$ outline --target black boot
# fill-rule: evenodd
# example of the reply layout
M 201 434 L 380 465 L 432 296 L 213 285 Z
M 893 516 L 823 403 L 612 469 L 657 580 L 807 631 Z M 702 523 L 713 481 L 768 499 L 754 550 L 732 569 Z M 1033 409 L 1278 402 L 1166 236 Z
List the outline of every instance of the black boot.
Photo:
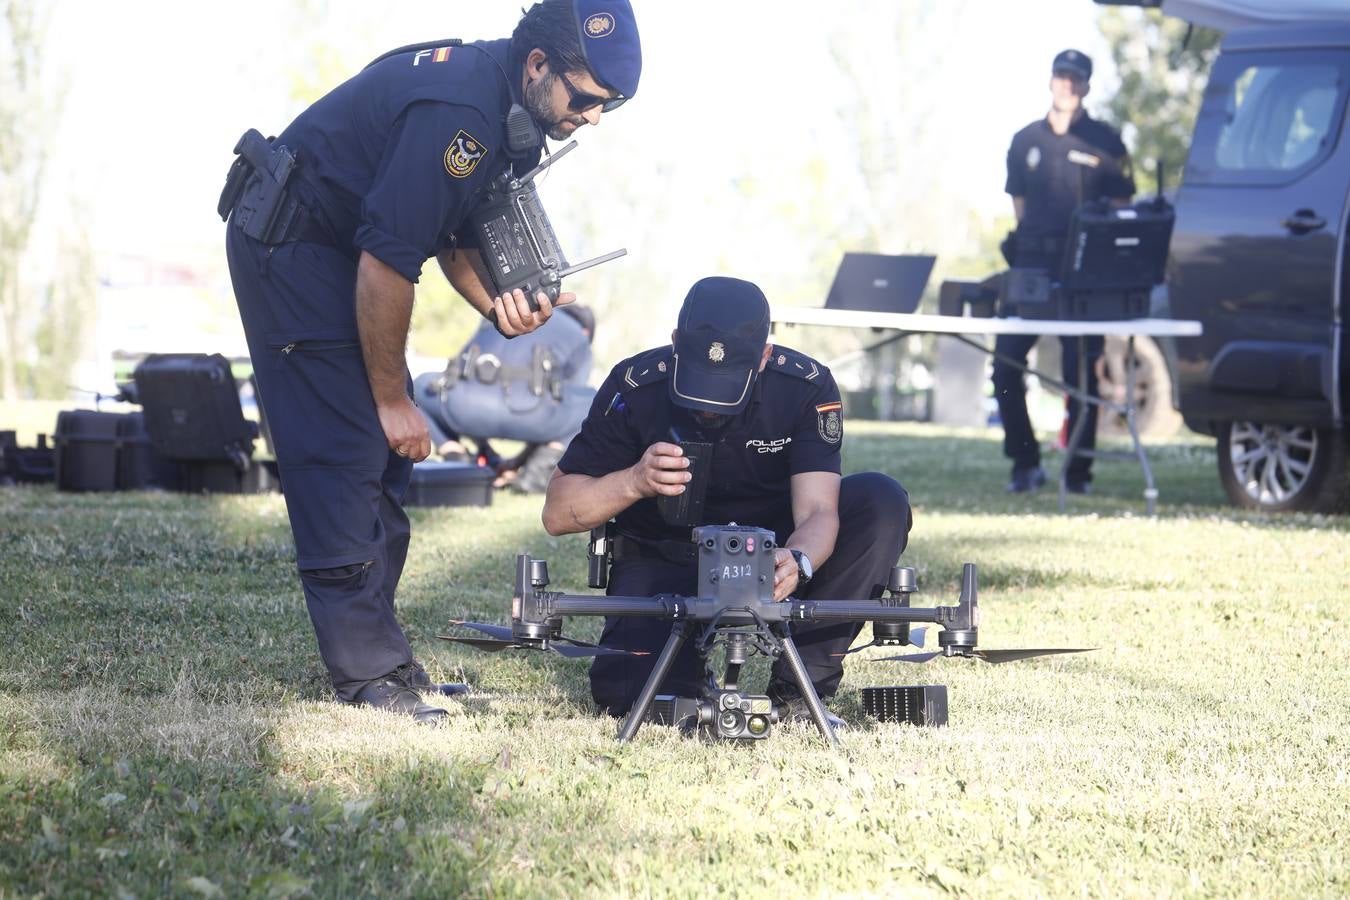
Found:
M 420 662 L 415 660 L 399 669 L 411 686 L 420 691 L 427 693 L 436 693 L 446 696 L 454 696 L 466 693 L 470 690 L 469 685 L 462 683 L 434 683 Z
M 370 681 L 357 692 L 352 702 L 358 705 L 368 706 L 411 716 L 418 724 L 436 724 L 448 716 L 447 710 L 423 704 L 419 691 L 411 685 L 401 671 L 397 670 L 384 676 Z

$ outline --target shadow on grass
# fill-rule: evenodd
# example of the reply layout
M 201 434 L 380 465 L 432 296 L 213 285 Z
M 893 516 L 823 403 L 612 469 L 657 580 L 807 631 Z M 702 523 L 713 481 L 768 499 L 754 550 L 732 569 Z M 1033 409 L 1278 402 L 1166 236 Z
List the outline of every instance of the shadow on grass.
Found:
M 354 711 L 332 711 L 309 704 L 264 708 L 205 704 L 181 690 L 173 697 L 138 705 L 104 691 L 32 695 L 25 702 L 0 704 L 5 760 L 0 766 L 0 884 L 20 895 L 259 896 L 362 896 L 567 895 L 615 883 L 605 859 L 579 852 L 568 842 L 579 839 L 593 849 L 612 836 L 616 852 L 640 839 L 604 799 L 627 784 L 620 748 L 590 750 L 594 764 L 572 758 L 563 767 L 581 769 L 590 791 L 545 789 L 535 757 L 513 758 L 505 735 L 466 736 Z M 738 850 L 730 837 L 702 836 L 704 851 L 729 858 Z M 326 753 L 318 744 L 328 726 L 336 726 L 338 738 Z M 526 725 L 496 716 L 498 728 Z M 458 716 L 451 728 L 468 729 L 472 722 Z

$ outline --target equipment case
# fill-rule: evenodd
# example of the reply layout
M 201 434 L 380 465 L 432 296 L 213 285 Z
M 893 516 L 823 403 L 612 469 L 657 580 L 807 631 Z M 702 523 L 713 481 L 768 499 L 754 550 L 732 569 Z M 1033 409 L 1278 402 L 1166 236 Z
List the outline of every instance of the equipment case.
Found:
M 492 497 L 492 485 L 495 475 L 492 469 L 471 464 L 443 462 L 422 462 L 414 465 L 411 482 L 403 503 L 407 506 L 433 507 L 438 506 L 490 506 Z
M 54 435 L 55 451 L 54 472 L 57 489 L 64 491 L 107 491 L 143 488 L 158 482 L 156 476 L 162 467 L 153 456 L 141 413 L 115 413 L 85 410 L 59 412 Z

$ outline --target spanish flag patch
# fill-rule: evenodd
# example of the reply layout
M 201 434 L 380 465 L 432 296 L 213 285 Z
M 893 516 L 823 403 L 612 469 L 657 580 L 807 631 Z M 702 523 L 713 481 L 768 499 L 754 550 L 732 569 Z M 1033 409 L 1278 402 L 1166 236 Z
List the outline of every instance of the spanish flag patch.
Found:
M 817 406 L 815 408 L 818 413 L 823 413 L 840 410 L 842 409 L 842 401 L 835 401 Z

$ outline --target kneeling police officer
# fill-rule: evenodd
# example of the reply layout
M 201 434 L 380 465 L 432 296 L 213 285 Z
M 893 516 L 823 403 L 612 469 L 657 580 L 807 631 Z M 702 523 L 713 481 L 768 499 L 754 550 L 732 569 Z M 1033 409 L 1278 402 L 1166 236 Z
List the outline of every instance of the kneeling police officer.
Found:
M 619 362 L 602 385 L 581 430 L 560 461 L 544 502 L 543 523 L 551 535 L 586 531 L 617 518 L 609 593 L 628 596 L 696 593 L 695 550 L 688 525 L 669 525 L 658 509 L 657 497 L 681 495 L 692 476 L 680 442 L 713 444 L 704 512 L 694 525 L 735 523 L 774 530 L 777 541 L 774 598 L 861 600 L 873 595 L 905 548 L 912 521 L 907 493 L 892 477 L 872 472 L 839 477 L 843 435 L 840 395 L 829 369 L 802 353 L 768 343 L 769 306 L 758 286 L 743 280 L 715 276 L 697 281 L 684 301 L 671 344 Z M 608 617 L 601 644 L 650 652 L 648 656 L 598 656 L 589 671 L 593 698 L 609 714 L 622 717 L 635 701 L 672 629 L 669 621 L 635 617 Z M 793 625 L 793 637 L 820 698 L 833 697 L 843 673 L 842 655 L 862 627 L 860 622 Z M 700 696 L 707 668 L 690 641 L 681 650 L 661 690 L 683 696 Z M 768 694 L 789 707 L 790 719 L 808 715 L 784 660 L 774 665 Z
M 272 435 L 296 547 L 301 581 L 320 651 L 339 700 L 408 713 L 420 721 L 437 721 L 447 712 L 423 703 L 419 691 L 434 688 L 396 620 L 394 601 L 409 544 L 409 521 L 401 506 L 414 463 L 430 454 L 428 426 L 412 399 L 404 353 L 416 280 L 432 255 L 456 290 L 508 337 L 529 332 L 547 322 L 553 307 L 541 291 L 536 312 L 521 291 L 495 297 L 465 223 L 493 179 L 509 165 L 520 175 L 537 164 L 546 135 L 561 140 L 619 105 L 637 89 L 642 55 L 633 14 L 627 0 L 543 0 L 523 15 L 510 39 L 472 43 L 451 41 L 392 50 L 306 109 L 272 142 L 251 131 L 241 141 L 218 211 L 229 218 L 227 249 L 232 281 Z M 563 293 L 556 306 L 575 299 Z

